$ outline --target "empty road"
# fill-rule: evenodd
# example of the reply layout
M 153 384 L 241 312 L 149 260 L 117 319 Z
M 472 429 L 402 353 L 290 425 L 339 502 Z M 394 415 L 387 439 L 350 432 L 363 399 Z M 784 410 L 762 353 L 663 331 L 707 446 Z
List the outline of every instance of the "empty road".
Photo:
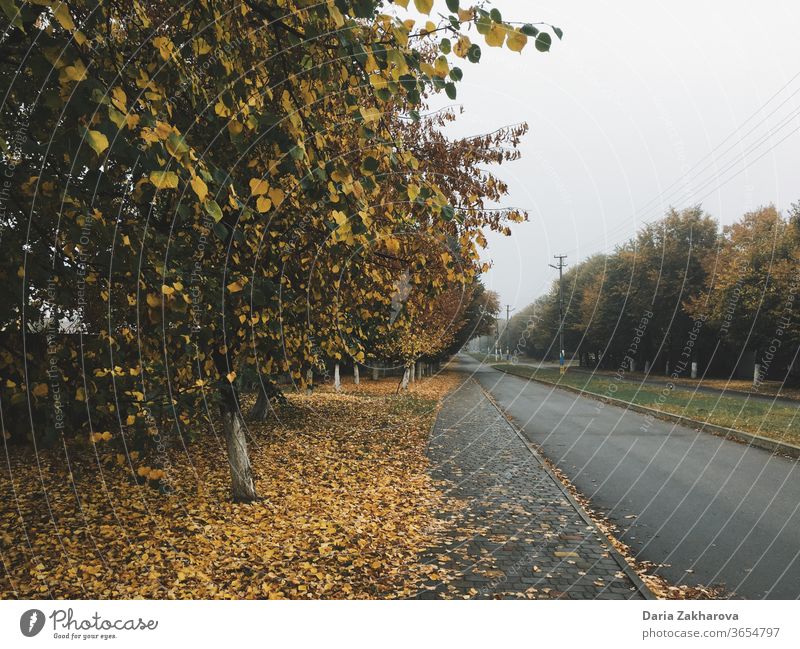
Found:
M 660 420 L 649 420 L 643 415 L 503 373 L 460 354 L 450 368 L 474 375 L 529 439 L 543 449 L 545 455 L 565 473 L 597 510 L 619 527 L 618 537 L 629 545 L 638 559 L 665 565 L 658 570 L 672 583 L 722 585 L 732 596 L 750 599 L 800 599 L 800 463 L 766 451 Z

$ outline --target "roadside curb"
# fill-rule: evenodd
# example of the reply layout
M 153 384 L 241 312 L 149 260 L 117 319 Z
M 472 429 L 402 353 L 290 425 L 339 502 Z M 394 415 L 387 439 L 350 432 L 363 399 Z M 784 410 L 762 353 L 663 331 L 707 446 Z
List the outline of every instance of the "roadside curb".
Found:
M 679 415 L 669 413 L 615 398 L 601 395 L 570 386 L 557 384 L 549 381 L 521 375 L 492 365 L 494 369 L 513 376 L 570 392 L 642 414 L 648 415 L 659 419 L 681 424 L 701 432 L 706 432 L 765 450 L 795 458 L 800 458 L 800 447 L 742 431 L 704 422 Z
M 647 586 L 618 550 L 613 546 L 606 535 L 591 518 L 580 503 L 576 500 L 556 474 L 552 470 L 542 455 L 525 437 L 519 428 L 510 419 L 486 389 L 475 379 L 471 378 L 487 399 L 498 412 L 505 422 L 509 425 L 525 446 L 562 492 L 584 522 L 593 529 L 601 538 L 606 549 L 634 585 L 639 593 L 647 600 L 654 600 L 658 599 Z

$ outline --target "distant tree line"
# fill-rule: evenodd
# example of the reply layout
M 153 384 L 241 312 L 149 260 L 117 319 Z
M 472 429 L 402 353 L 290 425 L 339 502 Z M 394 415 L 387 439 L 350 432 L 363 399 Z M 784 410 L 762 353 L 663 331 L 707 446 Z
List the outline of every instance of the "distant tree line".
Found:
M 698 207 L 681 210 L 671 209 L 664 218 L 647 226 L 611 254 L 595 254 L 564 272 L 564 332 L 567 357 L 585 366 L 622 371 L 642 371 L 661 374 L 691 375 L 693 362 L 699 375 L 752 377 L 756 383 L 767 378 L 797 377 L 800 367 L 797 359 L 800 342 L 800 201 L 784 215 L 770 205 L 745 214 L 736 223 L 720 228 L 718 222 Z M 513 355 L 550 359 L 558 358 L 558 283 L 556 279 L 547 295 L 540 297 L 513 318 L 499 343 Z

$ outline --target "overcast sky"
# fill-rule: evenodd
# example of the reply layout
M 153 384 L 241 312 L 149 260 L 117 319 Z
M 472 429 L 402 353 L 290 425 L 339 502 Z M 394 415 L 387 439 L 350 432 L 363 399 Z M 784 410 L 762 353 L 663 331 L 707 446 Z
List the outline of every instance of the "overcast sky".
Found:
M 628 239 L 642 222 L 659 217 L 670 204 L 681 207 L 699 202 L 723 223 L 730 223 L 748 210 L 773 201 L 782 210 L 800 198 L 800 132 L 789 135 L 800 123 L 792 113 L 800 109 L 800 75 L 800 41 L 800 8 L 794 1 L 672 0 L 668 2 L 632 0 L 494 0 L 506 20 L 551 23 L 564 29 L 564 38 L 547 54 L 537 53 L 530 43 L 521 54 L 486 46 L 473 29 L 473 38 L 482 44 L 483 58 L 477 66 L 464 62 L 458 100 L 466 109 L 452 132 L 463 136 L 526 120 L 531 129 L 522 146 L 522 159 L 498 170 L 512 188 L 507 204 L 529 209 L 531 222 L 514 226 L 512 238 L 491 236 L 487 256 L 494 264 L 484 281 L 518 310 L 546 291 L 556 272 L 547 267 L 555 253 L 566 253 L 572 263 Z M 688 177 L 660 197 L 660 193 L 692 169 Z M 747 166 L 745 171 L 718 189 L 719 184 Z M 763 108 L 766 101 L 789 82 L 789 86 Z M 433 102 L 437 106 L 449 103 L 444 97 Z M 707 157 L 729 135 L 713 156 Z

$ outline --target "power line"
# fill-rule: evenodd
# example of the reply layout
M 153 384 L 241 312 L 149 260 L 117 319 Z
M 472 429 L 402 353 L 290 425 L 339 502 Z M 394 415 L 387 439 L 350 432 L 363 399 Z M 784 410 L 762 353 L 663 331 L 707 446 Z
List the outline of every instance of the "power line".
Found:
M 710 157 L 735 135 L 749 122 L 762 111 L 800 76 L 798 72 L 746 119 L 722 140 L 708 153 L 667 187 L 646 203 L 637 213 L 642 214 L 648 214 L 652 210 L 645 210 L 657 200 L 674 196 L 675 192 L 668 194 L 669 190 L 685 179 L 692 180 L 686 177 L 704 161 Z M 778 125 L 739 155 L 737 159 L 726 163 L 724 169 L 716 174 L 717 178 L 728 171 L 746 155 L 759 147 L 766 141 L 790 123 L 792 119 L 800 115 L 800 110 L 795 110 L 782 120 Z M 752 133 L 791 99 L 800 92 L 800 87 L 783 101 L 765 117 L 752 127 L 736 142 L 723 151 L 724 156 L 745 138 Z M 798 130 L 795 129 L 777 143 L 754 160 L 748 163 L 740 171 L 721 183 L 710 192 L 699 199 L 704 199 L 759 160 Z M 606 233 L 610 234 L 624 231 L 628 228 L 628 223 L 622 223 Z M 625 240 L 617 241 L 605 247 L 602 252 L 607 251 L 629 239 L 631 235 L 627 235 Z M 710 177 L 700 186 L 701 190 L 714 181 L 715 177 Z M 704 166 L 694 177 L 698 176 L 708 168 L 713 162 Z M 570 252 L 577 252 L 576 248 Z M 643 220 L 644 225 L 649 223 Z M 631 216 L 635 218 L 636 214 Z

